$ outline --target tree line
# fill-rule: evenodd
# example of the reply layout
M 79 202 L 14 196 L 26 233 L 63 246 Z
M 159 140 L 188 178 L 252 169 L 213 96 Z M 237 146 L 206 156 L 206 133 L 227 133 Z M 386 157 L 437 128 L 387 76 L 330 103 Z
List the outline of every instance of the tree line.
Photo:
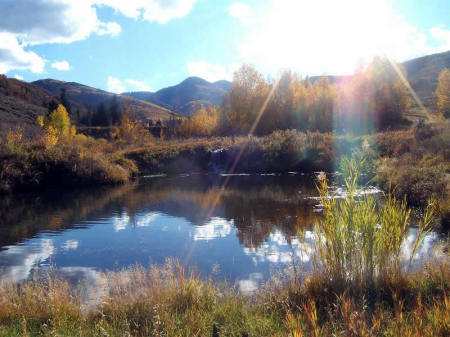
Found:
M 244 65 L 235 72 L 229 94 L 220 106 L 201 106 L 191 117 L 161 121 L 148 121 L 143 127 L 154 133 L 157 128 L 157 136 L 176 137 L 196 137 L 247 134 L 251 131 L 257 135 L 265 135 L 277 130 L 293 129 L 304 132 L 310 131 L 364 134 L 398 127 L 404 120 L 404 114 L 411 106 L 412 100 L 404 81 L 408 77 L 403 67 L 385 58 L 377 57 L 364 69 L 359 69 L 355 74 L 332 81 L 329 77 L 303 78 L 289 70 L 284 71 L 276 82 L 268 80 L 252 66 Z M 133 118 L 118 101 L 114 95 L 109 102 L 100 103 L 95 109 L 90 109 L 82 116 L 78 116 L 78 121 L 85 126 L 118 126 L 126 114 L 127 121 Z M 438 111 L 446 118 L 450 117 L 450 69 L 444 69 L 439 76 L 437 89 L 434 94 Z M 62 89 L 60 97 L 61 104 L 65 106 L 67 111 L 71 114 L 70 102 Z M 55 110 L 55 106 L 49 108 L 49 112 Z

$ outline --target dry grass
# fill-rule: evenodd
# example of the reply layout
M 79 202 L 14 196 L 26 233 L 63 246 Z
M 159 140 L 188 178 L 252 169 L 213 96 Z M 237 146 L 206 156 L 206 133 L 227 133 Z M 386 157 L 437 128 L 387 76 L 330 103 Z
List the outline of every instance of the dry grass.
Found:
M 272 282 L 259 292 L 251 295 L 239 294 L 227 284 L 214 284 L 210 281 L 200 279 L 197 275 L 186 273 L 180 265 L 173 261 L 168 261 L 164 266 L 148 268 L 135 267 L 125 270 L 101 274 L 102 281 L 94 291 L 96 301 L 87 311 L 86 300 L 82 295 L 85 284 L 73 288 L 67 281 L 51 275 L 19 285 L 3 284 L 0 288 L 0 336 L 210 336 L 213 324 L 218 326 L 222 336 L 240 336 L 245 330 L 251 336 L 329 336 L 333 334 L 340 336 L 420 336 L 446 336 L 450 330 L 450 302 L 447 294 L 450 286 L 448 265 L 443 265 L 418 274 L 392 278 L 377 285 L 375 298 L 371 299 L 354 290 L 359 287 L 350 283 L 340 289 L 339 284 L 314 275 L 302 285 L 295 283 L 284 285 Z

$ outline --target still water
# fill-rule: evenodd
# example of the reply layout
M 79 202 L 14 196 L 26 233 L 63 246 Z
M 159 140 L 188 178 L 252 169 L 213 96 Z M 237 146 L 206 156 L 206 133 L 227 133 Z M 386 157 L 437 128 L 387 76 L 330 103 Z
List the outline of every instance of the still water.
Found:
M 205 277 L 234 282 L 241 291 L 253 291 L 272 274 L 300 265 L 306 271 L 310 268 L 314 237 L 312 231 L 321 214 L 314 183 L 314 176 L 296 173 L 281 175 L 239 175 L 228 177 L 221 175 L 190 175 L 171 177 L 148 177 L 131 184 L 114 187 L 64 191 L 54 190 L 36 193 L 2 197 L 0 204 L 0 280 L 10 280 L 18 282 L 28 279 L 38 270 L 42 272 L 51 267 L 74 282 L 84 279 L 95 281 L 98 273 L 107 270 L 116 270 L 135 265 L 163 264 L 168 257 L 178 259 L 186 268 L 195 270 Z M 426 253 L 438 236 L 432 233 L 427 239 L 421 250 Z M 305 234 L 301 242 L 297 235 L 301 229 Z M 225 180 L 229 180 L 226 190 L 221 188 Z M 377 193 L 377 189 L 369 188 L 366 193 Z

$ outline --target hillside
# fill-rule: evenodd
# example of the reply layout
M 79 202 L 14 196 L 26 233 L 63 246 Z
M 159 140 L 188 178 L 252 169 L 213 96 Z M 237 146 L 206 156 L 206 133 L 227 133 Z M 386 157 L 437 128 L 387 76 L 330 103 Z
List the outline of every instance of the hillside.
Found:
M 37 116 L 46 114 L 49 103 L 53 100 L 58 102 L 58 98 L 38 86 L 15 79 L 0 75 L 0 113 L 1 129 L 7 129 L 12 125 L 19 124 L 24 126 L 33 124 Z
M 450 68 L 450 51 L 434 54 L 410 60 L 403 63 L 408 75 L 408 78 L 412 87 L 416 92 L 419 97 L 427 107 L 432 103 L 432 95 L 436 88 L 438 75 L 443 68 Z
M 127 96 L 122 95 L 118 95 L 74 82 L 67 82 L 50 79 L 44 79 L 33 82 L 33 84 L 42 88 L 55 95 L 59 95 L 63 87 L 66 91 L 66 94 L 69 100 L 78 104 L 94 110 L 101 104 L 109 104 L 115 95 L 117 97 L 118 103 L 130 110 L 133 113 L 140 119 L 144 120 L 148 119 L 157 120 L 166 120 L 178 116 L 168 109 L 162 107 L 152 103 Z
M 219 105 L 222 103 L 223 99 L 228 93 L 231 87 L 231 83 L 223 80 L 212 83 L 198 77 L 190 77 L 177 85 L 162 89 L 154 93 L 148 92 L 135 92 L 123 93 L 125 95 L 157 104 L 168 108 L 186 116 L 191 115 L 196 109 L 202 105 Z
M 440 72 L 445 68 L 450 68 L 450 51 L 441 53 L 433 54 L 409 60 L 401 64 L 406 71 L 408 79 L 412 87 L 425 106 L 430 107 L 433 103 L 433 93 L 436 89 L 437 85 L 437 79 Z M 327 76 L 331 83 L 338 83 L 352 76 L 335 76 L 331 75 Z M 313 76 L 309 79 L 313 83 L 324 76 Z

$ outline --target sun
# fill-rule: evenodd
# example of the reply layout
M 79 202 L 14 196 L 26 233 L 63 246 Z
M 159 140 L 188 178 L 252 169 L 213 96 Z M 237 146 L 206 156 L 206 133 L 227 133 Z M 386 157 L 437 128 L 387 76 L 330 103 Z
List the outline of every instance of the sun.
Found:
M 394 14 L 388 0 L 371 1 L 367 0 L 346 0 L 342 1 L 328 0 L 309 1 L 289 0 L 278 0 L 273 2 L 259 13 L 258 18 L 254 21 L 238 48 L 241 57 L 270 72 L 275 72 L 281 69 L 290 68 L 299 72 L 304 75 L 337 74 L 349 74 L 354 72 L 360 65 L 369 62 L 375 55 L 387 55 L 395 59 L 400 59 L 408 54 L 413 47 L 421 46 L 421 41 L 416 41 L 420 34 L 413 27 L 406 23 L 402 17 Z M 410 39 L 415 39 L 414 44 Z

